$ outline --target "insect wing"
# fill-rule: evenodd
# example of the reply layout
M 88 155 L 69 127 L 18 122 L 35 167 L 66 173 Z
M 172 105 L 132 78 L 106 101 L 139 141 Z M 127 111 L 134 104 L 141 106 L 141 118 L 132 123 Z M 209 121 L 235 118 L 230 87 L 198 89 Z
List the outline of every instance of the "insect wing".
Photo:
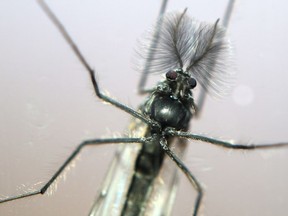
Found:
M 126 195 L 128 191 L 134 172 L 134 168 L 135 164 L 139 151 L 141 148 L 141 144 L 134 143 L 136 144 L 128 144 L 120 146 L 117 151 L 109 169 L 103 182 L 102 189 L 91 210 L 90 216 L 115 215 L 115 216 L 120 215 L 126 200 Z M 147 126 L 140 121 L 133 118 L 129 126 L 129 130 L 132 136 L 138 137 L 142 137 L 147 129 Z
M 102 190 L 93 207 L 90 213 L 90 216 L 113 215 L 121 215 L 121 211 L 125 202 L 127 192 L 129 188 L 130 183 L 133 176 L 134 164 L 141 146 L 138 144 L 133 144 L 129 145 L 124 145 L 119 148 L 116 153 L 115 157 L 112 162 L 109 170 L 107 174 L 103 183 Z
M 131 183 L 134 172 L 135 163 L 139 152 L 141 148 L 141 144 L 126 144 L 119 147 L 112 162 L 104 180 L 101 191 L 96 200 L 90 212 L 89 216 L 120 215 L 124 206 L 128 190 Z M 146 199 L 145 207 L 140 215 L 147 216 L 167 216 L 171 215 L 172 208 L 175 198 L 178 186 L 178 167 L 167 157 L 165 157 L 162 167 L 158 175 L 149 189 L 150 191 Z M 134 137 L 143 136 L 147 130 L 147 126 L 138 120 L 133 119 L 133 120 L 129 128 Z M 173 148 L 181 158 L 186 147 L 186 143 L 182 140 L 174 140 L 180 142 L 174 143 L 177 148 Z

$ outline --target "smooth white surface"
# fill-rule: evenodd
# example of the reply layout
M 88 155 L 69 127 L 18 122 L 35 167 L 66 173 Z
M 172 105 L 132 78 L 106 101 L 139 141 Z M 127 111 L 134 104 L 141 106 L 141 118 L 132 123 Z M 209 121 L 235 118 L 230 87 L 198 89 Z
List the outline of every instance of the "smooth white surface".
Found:
M 112 107 L 104 105 L 95 98 L 88 75 L 57 31 L 36 3 L 32 0 L 20 1 L 0 1 L 0 115 L 0 196 L 18 194 L 33 188 L 38 188 L 48 180 L 77 145 L 84 139 L 108 136 L 125 131 L 129 119 L 128 115 Z M 191 126 L 194 131 L 219 138 L 232 139 L 246 143 L 259 142 L 269 143 L 288 140 L 287 91 L 287 54 L 288 46 L 287 5 L 286 1 L 243 1 L 237 1 L 229 30 L 235 49 L 235 55 L 238 78 L 236 85 L 244 85 L 253 89 L 254 99 L 248 106 L 240 106 L 235 103 L 232 96 L 218 101 L 209 98 L 202 113 L 201 119 L 194 121 Z M 136 88 L 140 74 L 132 70 L 131 60 L 136 40 L 155 21 L 161 1 L 73 1 L 48 1 L 49 4 L 68 30 L 91 65 L 95 68 L 102 89 L 107 89 L 109 93 L 124 103 L 136 108 L 143 98 L 135 96 Z M 288 211 L 288 170 L 288 149 L 248 152 L 227 151 L 207 144 L 192 142 L 185 162 L 206 188 L 200 215 L 223 216 L 258 216 L 285 215 Z M 0 215 L 70 215 L 87 215 L 95 198 L 104 174 L 115 150 L 115 146 L 103 146 L 98 148 L 86 149 L 75 162 L 76 166 L 64 175 L 66 180 L 60 179 L 52 196 L 37 196 L 0 205 Z M 181 10 L 188 6 L 189 14 L 201 20 L 213 22 L 223 14 L 227 1 L 200 0 L 188 1 L 171 1 L 168 6 L 168 10 Z M 191 215 L 192 207 L 191 201 L 195 196 L 195 192 L 183 177 L 174 215 Z M 161 76 L 154 75 L 151 79 L 156 80 Z

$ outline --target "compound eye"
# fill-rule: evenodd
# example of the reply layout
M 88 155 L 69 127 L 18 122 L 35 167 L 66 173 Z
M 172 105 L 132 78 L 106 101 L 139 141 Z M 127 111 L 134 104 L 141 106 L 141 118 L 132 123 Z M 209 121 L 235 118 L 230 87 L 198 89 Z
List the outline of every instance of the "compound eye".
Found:
M 172 71 L 170 71 L 166 73 L 166 77 L 167 79 L 172 81 L 176 80 L 176 79 L 178 75 L 176 71 L 170 70 Z
M 193 78 L 189 78 L 188 80 L 188 84 L 191 89 L 194 89 L 196 87 L 197 83 L 197 81 Z

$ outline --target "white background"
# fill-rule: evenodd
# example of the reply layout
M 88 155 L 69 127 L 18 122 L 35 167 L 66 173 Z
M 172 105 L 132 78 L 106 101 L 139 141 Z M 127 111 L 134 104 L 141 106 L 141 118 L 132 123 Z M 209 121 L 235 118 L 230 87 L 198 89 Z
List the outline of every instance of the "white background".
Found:
M 35 2 L 29 0 L 21 1 L 0 1 L 0 196 L 7 196 L 20 194 L 32 188 L 37 189 L 49 179 L 78 144 L 85 139 L 112 135 L 123 132 L 129 121 L 129 115 L 100 102 L 94 95 L 88 75 L 55 28 Z M 236 92 L 223 100 L 214 100 L 210 98 L 205 105 L 201 118 L 190 125 L 194 132 L 225 139 L 232 139 L 246 143 L 268 143 L 288 140 L 287 90 L 287 56 L 288 44 L 287 5 L 285 1 L 243 1 L 237 1 L 229 30 L 235 53 L 237 72 Z M 247 152 L 228 151 L 208 144 L 192 142 L 186 157 L 185 163 L 205 186 L 205 195 L 199 215 L 222 216 L 276 216 L 286 215 L 288 211 L 288 148 Z M 49 4 L 71 34 L 89 62 L 96 71 L 102 89 L 108 90 L 110 94 L 126 104 L 136 108 L 143 98 L 136 96 L 136 89 L 140 74 L 132 70 L 131 61 L 136 41 L 146 29 L 150 27 L 157 16 L 161 1 L 80 1 L 48 1 Z M 0 205 L 0 215 L 67 215 L 72 216 L 87 215 L 99 188 L 116 146 L 112 145 L 86 149 L 75 162 L 76 166 L 59 179 L 50 196 L 37 196 Z M 189 14 L 199 19 L 212 22 L 223 16 L 227 1 L 200 0 L 188 1 L 171 0 L 168 5 L 168 10 L 182 10 L 187 6 Z M 183 177 L 173 215 L 191 215 L 195 192 Z M 159 79 L 160 75 L 154 75 L 152 79 Z M 246 102 L 245 98 L 252 98 Z

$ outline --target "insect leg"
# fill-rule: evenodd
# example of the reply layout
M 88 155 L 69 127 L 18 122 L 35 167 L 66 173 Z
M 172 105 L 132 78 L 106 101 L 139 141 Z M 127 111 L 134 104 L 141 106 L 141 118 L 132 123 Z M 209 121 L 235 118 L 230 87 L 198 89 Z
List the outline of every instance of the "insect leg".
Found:
M 248 149 L 246 150 L 255 149 L 260 149 L 273 148 L 284 147 L 288 147 L 288 142 L 275 143 L 263 144 L 251 144 L 247 145 L 241 144 L 236 144 L 229 142 L 216 139 L 200 135 L 193 134 L 188 132 L 177 131 L 173 129 L 169 129 L 168 135 L 169 134 L 175 136 L 201 141 L 205 142 L 219 146 L 227 148 L 236 149 Z
M 203 194 L 203 191 L 199 182 L 198 181 L 185 165 L 170 149 L 167 144 L 167 142 L 165 138 L 163 138 L 160 140 L 160 144 L 163 149 L 165 152 L 176 164 L 184 173 L 190 182 L 197 191 L 197 197 L 194 205 L 193 216 L 197 216 L 198 211 L 200 206 Z
M 229 25 L 230 19 L 231 21 L 231 16 L 235 5 L 235 1 L 237 0 L 230 0 L 226 8 L 224 16 L 222 20 L 222 26 L 226 28 L 227 29 Z
M 155 29 L 154 36 L 153 34 L 153 39 L 150 46 L 149 52 L 147 56 L 147 60 L 146 60 L 144 68 L 138 86 L 138 93 L 141 94 L 145 94 L 150 92 L 154 90 L 149 89 L 145 89 L 146 82 L 148 77 L 151 65 L 151 60 L 155 54 L 155 49 L 157 46 L 157 45 L 159 38 L 160 31 L 162 23 L 161 21 L 157 22 L 157 26 Z M 163 0 L 162 3 L 158 17 L 158 20 L 162 20 L 160 18 L 162 17 L 165 12 L 168 1 L 169 0 Z
M 43 0 L 38 0 L 39 4 L 46 14 L 55 25 L 62 35 L 66 41 L 70 46 L 75 54 L 86 69 L 88 72 L 94 88 L 94 90 L 97 96 L 104 101 L 109 103 L 137 118 L 150 125 L 156 127 L 160 127 L 158 124 L 151 120 L 145 117 L 141 114 L 129 107 L 121 103 L 102 93 L 99 88 L 95 75 L 95 73 L 82 54 L 73 40 L 57 17 Z
M 232 14 L 234 6 L 235 6 L 235 1 L 237 0 L 229 0 L 228 4 L 225 11 L 223 18 L 221 21 L 222 22 L 222 26 L 226 28 L 224 29 L 227 29 L 230 21 L 231 19 Z M 201 88 L 198 98 L 197 105 L 196 113 L 196 117 L 199 117 L 204 105 L 204 103 L 206 99 L 207 93 L 205 89 L 203 88 Z M 207 86 L 210 81 L 210 77 L 207 77 L 205 81 L 205 82 Z
M 0 200 L 0 203 L 2 203 L 14 200 L 23 198 L 40 194 L 44 194 L 51 185 L 56 179 L 76 156 L 77 156 L 84 147 L 89 146 L 93 146 L 101 144 L 109 144 L 132 143 L 142 143 L 145 141 L 141 138 L 108 138 L 106 139 L 96 139 L 84 141 L 80 144 L 78 146 L 65 161 L 62 165 L 55 173 L 50 179 L 41 189 L 30 192 L 15 196 L 7 198 Z

